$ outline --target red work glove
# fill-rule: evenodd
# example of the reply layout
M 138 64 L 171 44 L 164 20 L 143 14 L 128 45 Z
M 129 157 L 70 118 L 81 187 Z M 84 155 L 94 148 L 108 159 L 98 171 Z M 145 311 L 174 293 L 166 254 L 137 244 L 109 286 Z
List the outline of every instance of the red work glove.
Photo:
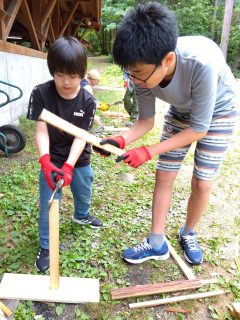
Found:
M 53 190 L 55 189 L 54 179 L 53 174 L 56 173 L 61 173 L 61 170 L 51 163 L 50 159 L 50 155 L 48 154 L 44 154 L 46 155 L 41 156 L 39 160 L 40 165 L 41 163 L 41 168 L 44 173 L 45 177 L 46 180 L 50 188 Z
M 61 180 L 59 179 L 64 179 L 64 183 L 63 186 L 66 186 L 71 184 L 72 178 L 74 167 L 71 165 L 65 162 L 64 163 L 61 169 L 61 173 L 57 175 L 56 180 L 57 181 Z
M 130 166 L 136 168 L 149 160 L 151 160 L 152 157 L 150 153 L 148 148 L 144 146 L 143 146 L 139 148 L 135 148 L 128 151 L 121 156 L 119 156 L 116 161 L 116 162 L 120 162 L 122 160 Z
M 121 149 L 124 149 L 125 145 L 125 141 L 123 137 L 121 136 L 115 136 L 117 137 L 112 137 L 106 138 L 101 140 L 100 145 L 109 144 L 110 144 Z M 101 155 L 107 157 L 111 155 L 111 153 L 102 149 L 101 149 L 97 147 L 93 147 L 93 150 L 100 154 Z
M 128 87 L 128 81 L 124 81 L 124 88 L 127 89 Z

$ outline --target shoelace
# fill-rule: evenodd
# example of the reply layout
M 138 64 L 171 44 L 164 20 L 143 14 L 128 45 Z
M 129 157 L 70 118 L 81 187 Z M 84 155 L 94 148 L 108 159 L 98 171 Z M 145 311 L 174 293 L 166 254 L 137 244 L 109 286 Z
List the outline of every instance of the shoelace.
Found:
M 141 251 L 143 250 L 152 249 L 152 247 L 148 244 L 146 240 L 144 241 L 143 242 L 139 244 L 134 247 L 135 252 Z
M 186 243 L 189 248 L 190 251 L 197 251 L 199 250 L 199 246 L 197 241 L 197 237 L 194 235 L 182 235 L 182 237 Z

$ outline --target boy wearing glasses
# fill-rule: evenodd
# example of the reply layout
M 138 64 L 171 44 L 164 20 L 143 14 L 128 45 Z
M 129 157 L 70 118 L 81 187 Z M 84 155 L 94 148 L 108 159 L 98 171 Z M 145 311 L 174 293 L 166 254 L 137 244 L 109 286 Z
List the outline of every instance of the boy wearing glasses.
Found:
M 188 201 L 186 223 L 181 227 L 179 235 L 186 260 L 192 264 L 201 264 L 203 260 L 203 254 L 198 242 L 195 228 L 207 206 L 212 186 L 212 182 L 217 174 L 230 140 L 237 118 L 236 97 L 233 89 L 234 78 L 218 46 L 211 40 L 200 36 L 178 37 L 177 22 L 173 13 L 166 7 L 156 2 L 149 2 L 130 10 L 123 19 L 118 29 L 113 49 L 113 56 L 115 60 L 132 80 L 135 86 L 139 110 L 139 118 L 131 128 L 121 136 L 105 138 L 101 143 L 110 143 L 123 149 L 127 145 L 140 138 L 153 128 L 155 112 L 155 100 L 158 98 L 169 103 L 169 109 L 166 115 L 160 142 L 150 145 L 128 150 L 120 159 L 132 167 L 136 168 L 158 155 L 155 186 L 153 198 L 152 219 L 152 229 L 147 239 L 138 245 L 123 251 L 123 258 L 130 263 L 140 263 L 149 259 L 158 259 L 163 260 L 169 258 L 169 251 L 164 235 L 165 224 L 172 198 L 173 184 L 182 162 L 192 143 L 196 142 L 193 174 L 191 184 L 191 193 Z

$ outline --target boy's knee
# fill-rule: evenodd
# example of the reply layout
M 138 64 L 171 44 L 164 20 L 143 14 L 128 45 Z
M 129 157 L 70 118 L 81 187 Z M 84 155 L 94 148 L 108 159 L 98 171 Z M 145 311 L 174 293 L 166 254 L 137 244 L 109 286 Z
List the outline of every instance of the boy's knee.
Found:
M 210 180 L 202 180 L 196 177 L 193 177 L 192 180 L 192 190 L 198 193 L 203 194 L 210 193 L 212 188 L 212 181 Z

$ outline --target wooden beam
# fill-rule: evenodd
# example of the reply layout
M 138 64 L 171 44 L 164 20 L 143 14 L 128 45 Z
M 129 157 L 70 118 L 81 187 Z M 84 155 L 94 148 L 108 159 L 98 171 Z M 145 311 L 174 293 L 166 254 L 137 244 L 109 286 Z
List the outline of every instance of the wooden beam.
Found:
M 177 253 L 175 249 L 172 246 L 168 240 L 166 239 L 170 253 L 173 258 L 177 263 L 179 267 L 182 271 L 185 276 L 188 280 L 192 280 L 196 279 L 196 277 L 192 271 L 192 270 L 183 260 Z
M 54 39 L 56 39 L 59 33 L 60 27 L 60 26 L 62 23 L 61 19 L 61 15 L 59 5 L 59 1 L 58 1 L 55 6 L 53 11 L 51 21 L 54 35 Z
M 77 31 L 79 28 L 83 20 L 83 18 L 79 19 L 79 22 L 78 22 L 73 30 L 73 31 L 72 35 L 75 36 L 77 32 Z
M 7 42 L 0 40 L 0 51 L 16 54 L 27 56 L 42 58 L 42 59 L 46 59 L 47 55 L 47 54 L 40 51 L 35 50 L 30 48 L 28 48 L 18 45 Z
M 68 25 L 73 17 L 75 12 L 79 5 L 80 1 L 75 1 L 71 11 L 70 11 L 68 16 L 64 22 L 64 23 L 59 33 L 59 36 L 62 36 L 64 33 Z
M 152 307 L 170 303 L 173 303 L 188 300 L 190 300 L 201 299 L 216 296 L 225 294 L 226 293 L 222 290 L 218 290 L 214 291 L 211 291 L 200 293 L 193 294 L 189 295 L 179 296 L 161 299 L 134 303 L 129 304 L 129 308 L 132 309 L 147 307 Z
M 37 35 L 33 21 L 31 15 L 27 1 L 28 0 L 22 0 L 22 4 L 21 6 L 24 17 L 28 26 L 28 29 L 32 45 L 33 48 L 41 51 L 41 47 L 39 43 Z
M 17 14 L 21 5 L 22 1 L 23 0 L 12 0 L 7 10 L 7 12 L 10 18 L 9 19 L 6 23 L 6 38 L 9 35 L 10 31 L 15 20 Z
M 47 21 L 50 17 L 52 13 L 54 8 L 57 1 L 58 0 L 50 0 L 52 1 L 48 1 L 48 3 L 42 15 L 41 23 L 41 27 L 43 28 Z
M 5 19 L 4 19 L 6 15 L 6 13 L 4 9 L 4 7 L 3 0 L 0 0 L 0 10 L 2 18 L 0 18 L 0 39 L 3 39 L 1 40 L 6 41 L 7 37 L 6 36 Z

